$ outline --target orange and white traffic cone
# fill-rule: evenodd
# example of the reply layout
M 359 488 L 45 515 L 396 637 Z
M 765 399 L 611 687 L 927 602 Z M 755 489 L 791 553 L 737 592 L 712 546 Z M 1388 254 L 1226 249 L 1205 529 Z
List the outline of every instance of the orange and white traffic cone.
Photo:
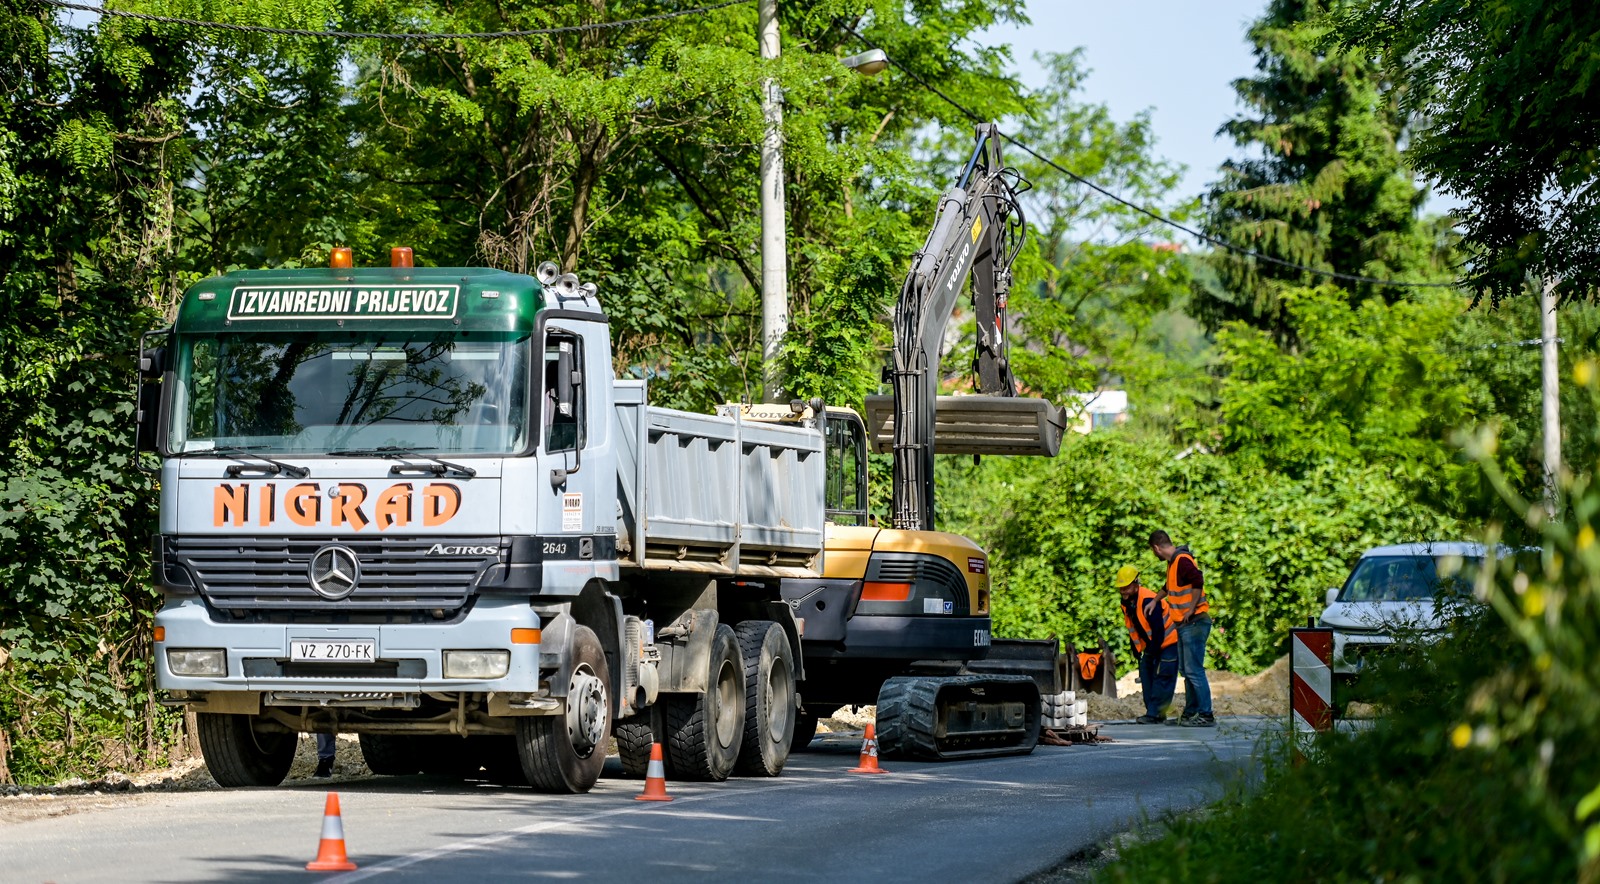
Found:
M 306 870 L 321 871 L 355 871 L 358 867 L 348 859 L 343 832 L 339 801 L 336 793 L 330 792 L 327 796 L 317 857 L 306 865 Z
M 878 745 L 875 735 L 874 724 L 870 722 L 866 724 L 863 743 L 857 767 L 849 769 L 850 773 L 873 774 L 883 774 L 888 772 L 879 767 L 878 758 Z
M 666 793 L 666 784 L 662 751 L 660 743 L 652 743 L 651 753 L 647 768 L 647 773 L 644 790 L 635 800 L 667 802 L 675 799 Z

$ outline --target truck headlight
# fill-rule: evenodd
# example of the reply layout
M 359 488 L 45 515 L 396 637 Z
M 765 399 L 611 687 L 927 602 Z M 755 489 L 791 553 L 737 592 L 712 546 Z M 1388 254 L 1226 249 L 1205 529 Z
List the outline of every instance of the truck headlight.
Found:
M 227 676 L 226 655 L 224 649 L 167 649 L 168 667 L 174 675 L 197 677 L 223 677 Z
M 505 650 L 479 651 L 446 650 L 443 654 L 443 674 L 445 678 L 472 679 L 494 679 L 503 677 L 509 672 L 510 652 Z

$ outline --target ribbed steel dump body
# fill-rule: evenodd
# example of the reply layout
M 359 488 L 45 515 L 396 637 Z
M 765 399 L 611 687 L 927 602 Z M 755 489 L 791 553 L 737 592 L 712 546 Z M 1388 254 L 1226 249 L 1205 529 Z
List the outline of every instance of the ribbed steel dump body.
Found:
M 688 571 L 730 576 L 820 577 L 824 522 L 824 457 L 821 431 L 646 406 L 645 381 L 619 381 L 615 383 L 616 450 L 620 505 L 619 558 L 624 567 Z

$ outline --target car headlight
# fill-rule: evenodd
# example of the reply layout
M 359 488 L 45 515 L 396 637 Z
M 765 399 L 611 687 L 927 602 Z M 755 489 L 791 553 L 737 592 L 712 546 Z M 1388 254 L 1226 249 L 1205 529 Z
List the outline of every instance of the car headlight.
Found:
M 492 679 L 504 677 L 509 672 L 510 652 L 503 650 L 481 651 L 469 651 L 453 650 L 443 652 L 443 674 L 445 678 L 468 679 Z
M 168 666 L 173 675 L 196 677 L 225 677 L 227 673 L 225 649 L 167 649 Z

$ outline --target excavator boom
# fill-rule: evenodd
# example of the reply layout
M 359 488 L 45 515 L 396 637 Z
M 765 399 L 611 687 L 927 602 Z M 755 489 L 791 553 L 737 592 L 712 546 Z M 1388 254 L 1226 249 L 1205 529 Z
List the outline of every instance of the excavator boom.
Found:
M 1023 179 L 1003 164 L 1000 135 L 993 123 L 977 126 L 975 148 L 956 184 L 941 197 L 936 221 L 922 250 L 915 254 L 893 317 L 895 343 L 891 398 L 868 397 L 869 426 L 875 436 L 891 436 L 894 467 L 892 521 L 897 529 L 934 530 L 934 453 L 1000 453 L 1055 454 L 1066 422 L 1061 409 L 1046 402 L 1019 398 L 1007 353 L 1006 307 L 1012 282 L 1011 267 L 1019 251 L 1025 223 L 1017 195 Z M 977 351 L 974 370 L 979 397 L 961 407 L 938 395 L 940 358 L 951 313 L 970 276 L 977 321 Z M 890 403 L 887 421 L 872 421 L 873 413 L 883 414 Z M 983 444 L 989 437 L 1004 440 L 997 447 Z

